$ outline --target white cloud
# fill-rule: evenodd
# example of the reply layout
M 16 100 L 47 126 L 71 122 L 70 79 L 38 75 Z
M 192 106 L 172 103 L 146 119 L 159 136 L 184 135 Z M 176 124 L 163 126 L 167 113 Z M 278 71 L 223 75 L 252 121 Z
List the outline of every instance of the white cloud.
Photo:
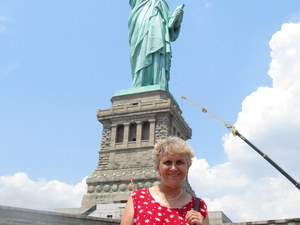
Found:
M 201 197 L 205 198 L 210 210 L 221 210 L 235 222 L 299 217 L 300 207 L 300 193 L 297 188 L 251 148 L 239 138 L 226 134 L 223 138 L 224 148 L 229 160 L 224 164 L 210 167 L 204 159 L 195 159 L 190 171 L 190 183 Z M 299 161 L 300 157 L 299 145 L 300 121 L 300 23 L 282 24 L 281 30 L 274 34 L 270 42 L 272 60 L 268 74 L 273 80 L 273 87 L 259 87 L 256 91 L 245 98 L 242 104 L 242 110 L 239 114 L 235 125 L 243 135 L 271 158 L 299 183 L 300 175 Z
M 60 182 L 56 180 L 47 181 L 43 179 L 42 180 L 34 181 L 29 178 L 26 173 L 17 173 L 11 176 L 0 176 L 0 205 L 28 208 L 34 209 L 47 210 L 53 211 L 57 208 L 73 208 L 80 207 L 82 197 L 86 192 L 86 188 L 85 178 L 79 183 L 75 185 L 70 185 Z

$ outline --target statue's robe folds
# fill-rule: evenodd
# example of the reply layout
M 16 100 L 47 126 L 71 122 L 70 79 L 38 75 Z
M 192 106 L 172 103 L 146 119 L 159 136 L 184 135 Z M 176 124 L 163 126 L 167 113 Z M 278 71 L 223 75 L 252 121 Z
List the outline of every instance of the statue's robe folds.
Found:
M 129 19 L 128 25 L 129 27 L 129 41 L 131 49 L 131 53 L 130 60 L 131 58 L 132 83 L 132 87 L 138 87 L 152 85 L 159 85 L 163 90 L 168 90 L 168 84 L 170 73 L 170 69 L 171 57 L 172 55 L 170 42 L 175 41 L 179 35 L 180 27 L 178 20 L 182 21 L 182 14 L 175 13 L 170 13 L 167 3 L 163 0 L 130 0 L 129 2 L 132 9 Z

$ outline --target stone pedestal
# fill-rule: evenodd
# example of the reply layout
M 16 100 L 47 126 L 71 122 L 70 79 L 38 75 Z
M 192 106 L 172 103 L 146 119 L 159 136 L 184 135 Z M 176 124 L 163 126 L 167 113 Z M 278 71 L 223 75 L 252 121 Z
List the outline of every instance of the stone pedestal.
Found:
M 171 135 L 180 137 L 185 140 L 191 138 L 191 129 L 186 123 L 181 115 L 181 110 L 176 102 L 168 92 L 159 90 L 115 96 L 111 98 L 112 106 L 110 109 L 102 110 L 98 110 L 97 115 L 98 121 L 102 123 L 103 127 L 101 145 L 99 153 L 99 160 L 98 165 L 91 177 L 87 179 L 88 193 L 83 197 L 82 204 L 82 208 L 88 208 L 98 204 L 125 203 L 133 189 L 138 189 L 147 188 L 159 184 L 160 179 L 155 169 L 154 162 L 152 158 L 152 150 L 154 145 L 157 140 Z M 185 187 L 189 192 L 194 193 L 187 181 Z

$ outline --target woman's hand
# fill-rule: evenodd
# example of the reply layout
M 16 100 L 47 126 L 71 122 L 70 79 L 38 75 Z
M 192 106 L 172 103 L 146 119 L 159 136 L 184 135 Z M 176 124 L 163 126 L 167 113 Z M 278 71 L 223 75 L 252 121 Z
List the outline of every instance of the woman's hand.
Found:
M 193 225 L 204 225 L 204 221 L 203 223 L 204 218 L 201 214 L 201 213 L 194 210 L 191 210 L 187 212 L 186 216 L 186 220 L 188 224 Z

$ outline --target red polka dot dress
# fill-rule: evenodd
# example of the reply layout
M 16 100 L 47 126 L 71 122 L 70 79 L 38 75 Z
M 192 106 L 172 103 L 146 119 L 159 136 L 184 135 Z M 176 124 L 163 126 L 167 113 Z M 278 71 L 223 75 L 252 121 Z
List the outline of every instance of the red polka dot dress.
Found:
M 185 205 L 180 208 L 170 208 L 163 206 L 159 203 L 155 201 L 151 194 L 150 195 L 149 189 L 144 189 L 140 190 L 137 190 L 132 193 L 132 197 L 134 206 L 134 225 L 147 225 L 145 224 L 154 225 L 162 225 L 166 224 L 171 225 L 188 225 L 185 219 L 187 212 L 194 208 L 194 204 L 196 199 L 197 198 L 193 196 L 191 201 Z M 201 199 L 200 204 L 199 211 L 205 219 L 207 213 L 207 207 L 204 201 Z

